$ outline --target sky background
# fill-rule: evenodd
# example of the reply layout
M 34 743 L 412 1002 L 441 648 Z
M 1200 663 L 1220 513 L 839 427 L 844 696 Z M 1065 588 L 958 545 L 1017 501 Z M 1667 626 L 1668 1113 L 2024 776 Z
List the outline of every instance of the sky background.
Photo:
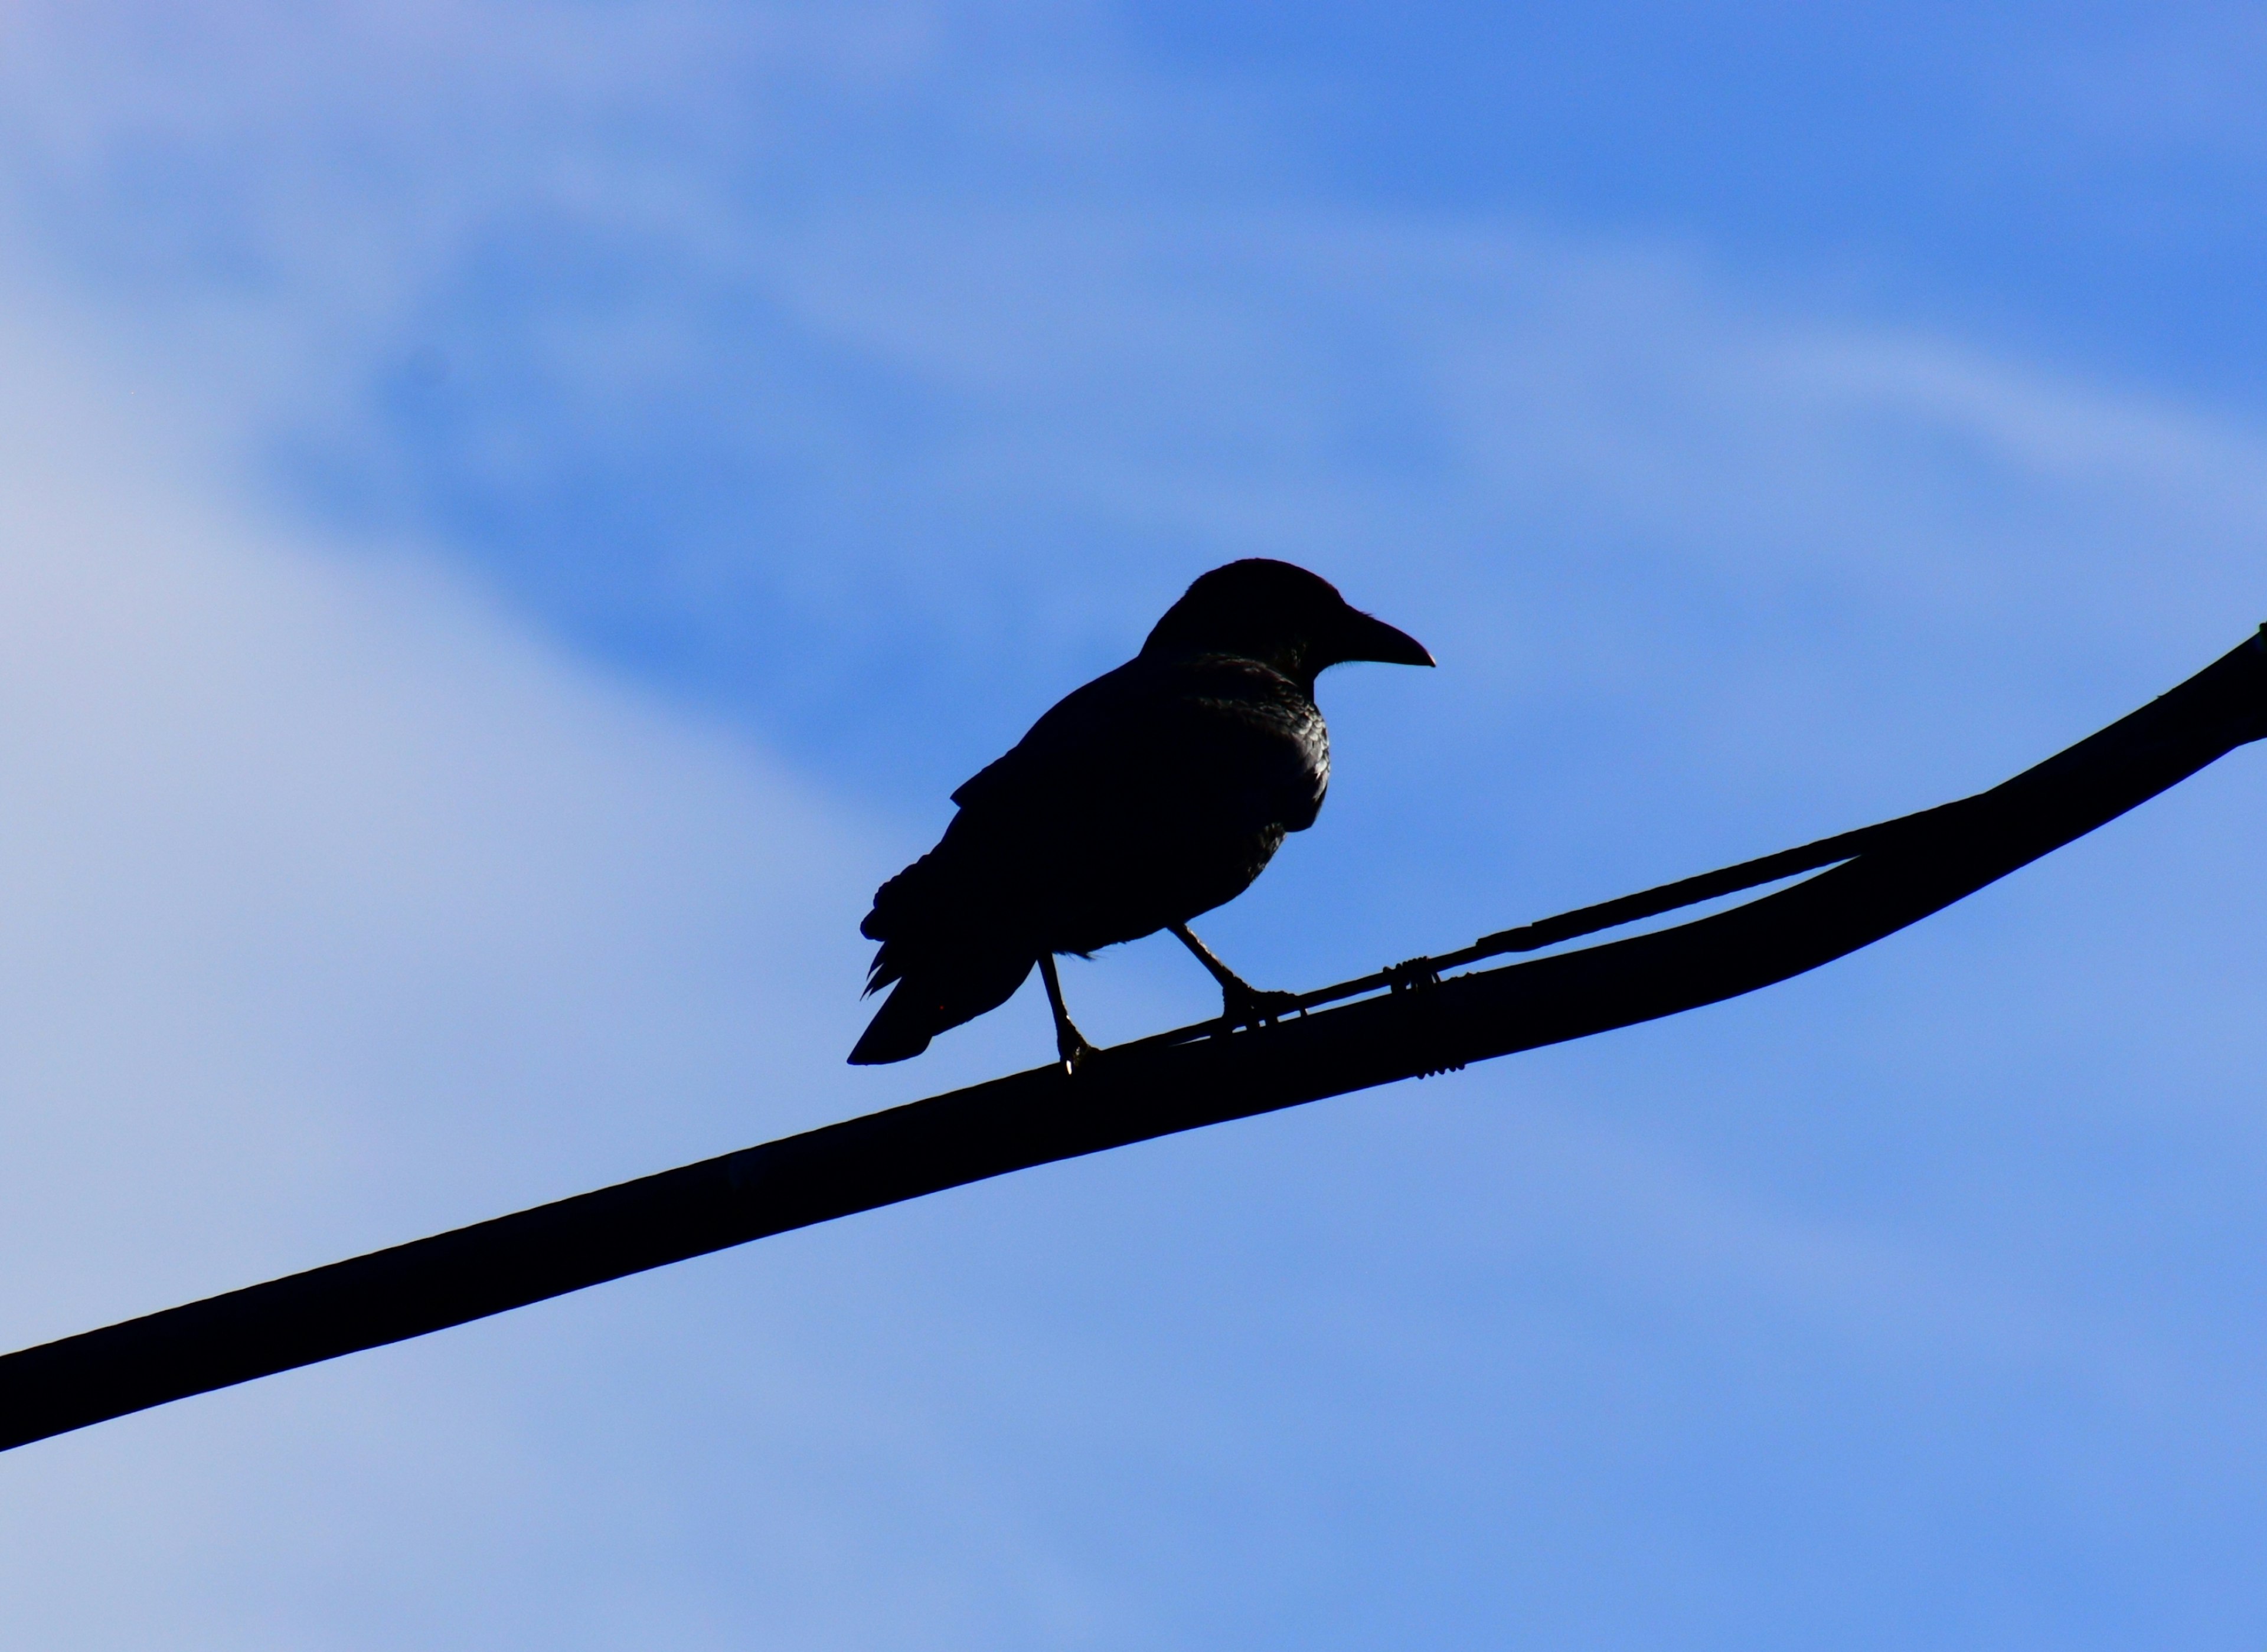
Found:
M 1204 932 L 1254 981 L 1299 987 L 1991 785 L 2185 678 L 2267 619 L 2267 26 L 2237 6 L 1181 4 L 17 4 L 0 8 L 0 1344 L 16 1347 L 1034 1064 L 1050 1046 L 1036 988 L 906 1067 L 853 1071 L 865 896 L 942 829 L 950 792 L 1064 691 L 1121 660 L 1196 572 L 1247 553 L 1297 559 L 1433 647 L 1436 672 L 1353 666 L 1324 680 L 1338 777 L 1322 821 Z M 0 1456 L 0 1619 L 22 1645 L 62 1648 L 2257 1648 L 2267 1633 L 2267 1034 L 2260 753 L 2249 750 L 1957 909 L 1803 980 L 1662 1024 L 956 1191 Z M 1206 1014 L 1207 978 L 1155 939 L 1065 969 L 1081 1023 L 1110 1040 Z

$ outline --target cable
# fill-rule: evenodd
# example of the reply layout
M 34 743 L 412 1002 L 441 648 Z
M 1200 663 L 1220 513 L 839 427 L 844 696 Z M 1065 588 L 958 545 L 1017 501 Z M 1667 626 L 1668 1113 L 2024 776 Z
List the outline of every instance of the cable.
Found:
M 2157 701 L 2001 786 L 1961 802 L 1492 936 L 1434 961 L 1424 978 L 1388 971 L 1328 991 L 1404 988 L 1262 1027 L 1235 1031 L 1210 1022 L 1188 1041 L 1146 1040 L 1097 1052 L 1072 1077 L 1056 1064 L 0 1356 L 0 1450 L 243 1381 L 422 1334 L 750 1240 L 1015 1171 L 1650 1020 L 1750 991 L 1846 954 L 1939 910 L 2143 802 L 2243 744 L 2267 736 L 2267 627 Z M 1822 865 L 1820 875 L 1728 910 L 1637 936 L 1442 980 L 1439 969 L 1674 907 Z

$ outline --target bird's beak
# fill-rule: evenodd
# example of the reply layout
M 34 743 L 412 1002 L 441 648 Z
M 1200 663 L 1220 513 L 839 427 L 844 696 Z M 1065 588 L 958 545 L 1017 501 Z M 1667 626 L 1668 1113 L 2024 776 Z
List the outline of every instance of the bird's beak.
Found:
M 1368 661 L 1414 666 L 1434 667 L 1435 661 L 1424 646 L 1403 632 L 1359 610 L 1348 610 L 1346 622 L 1340 634 L 1337 654 L 1339 661 Z

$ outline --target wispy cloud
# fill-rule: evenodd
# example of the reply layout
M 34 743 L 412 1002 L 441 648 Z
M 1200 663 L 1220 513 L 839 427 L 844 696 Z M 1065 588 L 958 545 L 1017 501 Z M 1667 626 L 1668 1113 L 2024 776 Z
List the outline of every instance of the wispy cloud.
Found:
M 2175 396 L 1763 281 L 1688 234 L 1587 235 L 1507 210 L 1330 198 L 1232 88 L 1140 62 L 1099 11 L 665 5 L 15 9 L 0 143 L 0 914 L 8 1341 L 43 1336 L 1030 1061 L 1045 1039 L 1024 1004 L 885 1078 L 848 1076 L 861 898 L 1038 705 L 1119 654 L 1196 567 L 1253 551 L 1310 559 L 1434 645 L 1442 672 L 1330 683 L 1343 776 L 1323 826 L 1219 922 L 1235 955 L 1273 981 L 1332 973 L 1989 781 L 2164 686 L 2267 615 L 2261 431 Z M 1545 1619 L 1581 1642 L 1813 1643 L 1932 1583 L 2085 1634 L 2089 1604 L 2227 1590 L 2211 1533 L 2254 1531 L 2256 1341 L 2222 1322 L 2254 1284 L 2258 1133 L 2226 1096 L 2257 1065 L 2255 884 L 2234 767 L 1980 903 L 1820 978 L 1647 1033 L 957 1195 L 5 1458 L 8 1621 L 54 1644 L 742 1644 L 751 1621 L 795 1645 L 1153 1644 L 1516 1637 Z M 1071 974 L 1101 1033 L 1201 1013 L 1194 975 L 1139 947 Z M 2096 1515 L 2182 1495 L 2159 1547 Z

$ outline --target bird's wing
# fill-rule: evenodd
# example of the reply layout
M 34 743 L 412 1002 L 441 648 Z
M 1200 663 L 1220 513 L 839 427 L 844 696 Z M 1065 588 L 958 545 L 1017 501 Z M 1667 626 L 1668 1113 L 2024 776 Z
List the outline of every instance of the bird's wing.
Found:
M 1138 658 L 1080 687 L 1044 713 L 1017 744 L 970 778 L 950 795 L 961 809 L 986 812 L 995 803 L 1022 808 L 1046 793 L 1069 773 L 1081 769 L 1092 751 L 1122 735 L 1156 699 L 1156 673 Z
M 1075 691 L 1042 717 L 1021 742 L 957 790 L 952 798 L 966 817 L 1011 817 L 1039 830 L 1082 833 L 1139 823 L 1148 830 L 1184 819 L 1190 827 L 1222 830 L 1302 830 L 1312 822 L 1328 778 L 1327 739 L 1311 703 L 1275 672 L 1254 662 L 1218 656 L 1164 665 L 1139 659 Z
M 1137 662 L 1078 691 L 1045 715 L 1023 742 L 954 793 L 961 809 L 935 848 L 880 888 L 862 932 L 884 944 L 871 978 L 877 987 L 913 970 L 924 952 L 941 947 L 954 955 L 989 936 L 1026 947 L 1034 931 L 1069 944 L 1107 945 L 1233 897 L 1265 864 L 1285 833 L 1310 825 L 1329 778 L 1326 736 L 1312 702 L 1280 676 L 1251 661 L 1226 658 L 1172 662 Z

